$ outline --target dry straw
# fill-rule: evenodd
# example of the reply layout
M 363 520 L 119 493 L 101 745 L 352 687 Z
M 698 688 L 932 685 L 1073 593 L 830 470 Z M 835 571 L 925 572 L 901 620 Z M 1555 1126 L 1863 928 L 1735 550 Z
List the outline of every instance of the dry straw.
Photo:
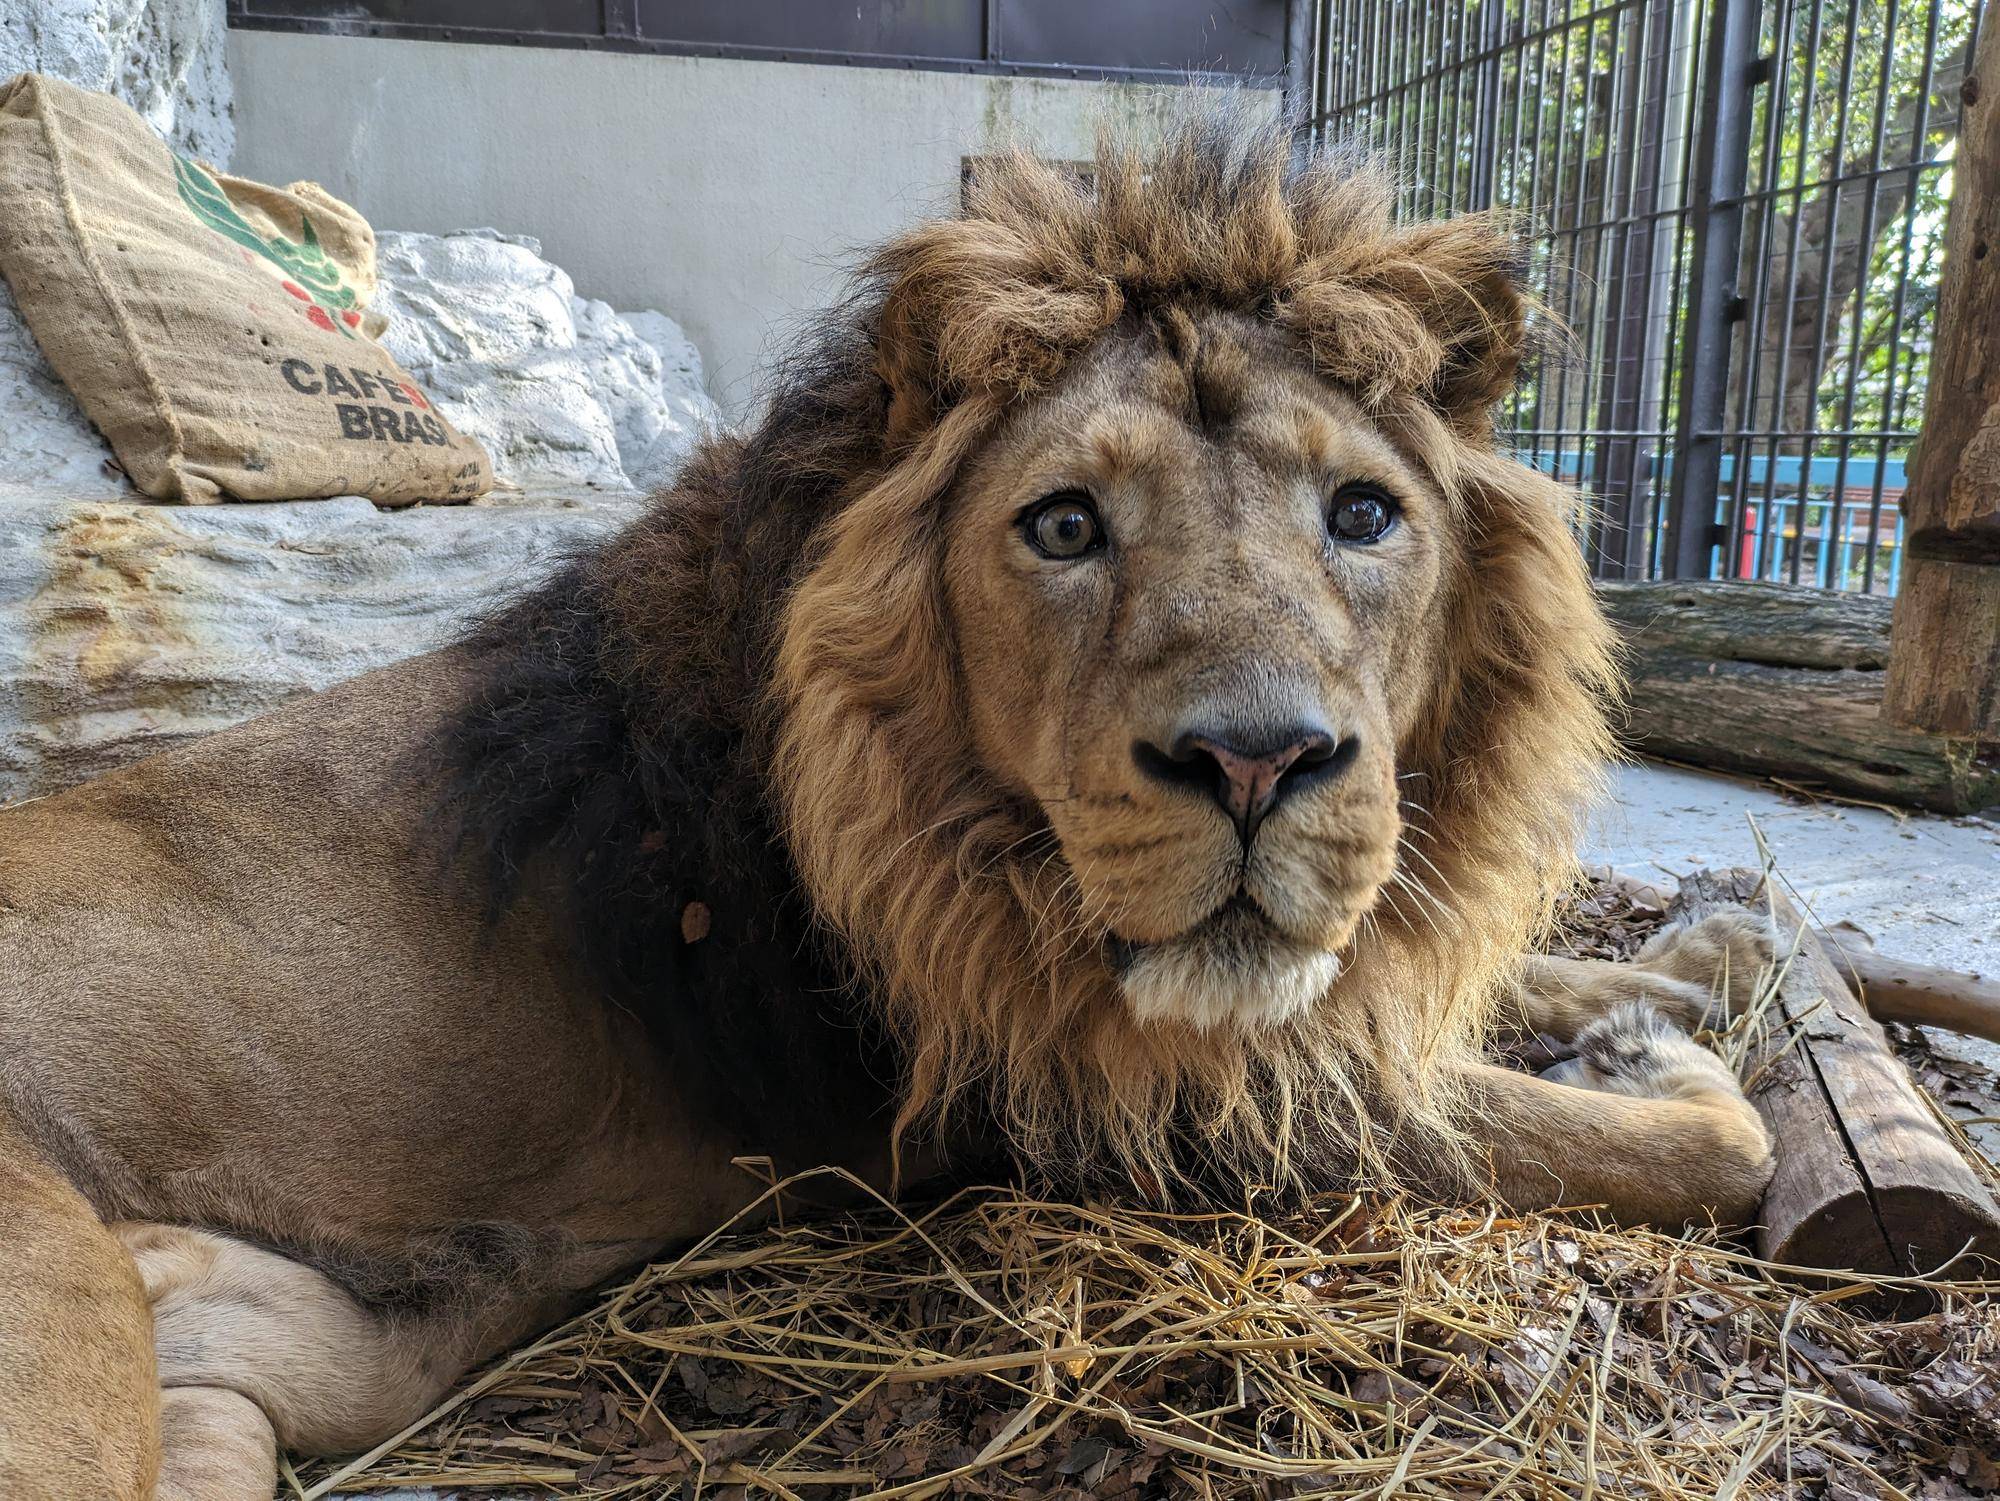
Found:
M 295 1497 L 416 1485 L 528 1495 L 878 1497 L 1065 1495 L 1103 1497 L 1891 1497 L 1946 1501 L 2000 1490 L 2000 1282 L 1969 1280 L 1963 1267 L 1905 1280 L 1812 1273 L 1760 1262 L 1720 1235 L 1616 1231 L 1581 1213 L 1522 1216 L 1435 1209 L 1368 1194 L 1327 1200 L 1304 1213 L 1179 1216 L 1115 1206 L 1057 1204 L 1005 1189 L 967 1190 L 927 1210 L 798 1217 L 800 1197 L 834 1185 L 810 1174 L 769 1191 L 785 1213 L 776 1226 L 719 1233 L 677 1259 L 647 1268 L 582 1315 L 482 1374 L 406 1435 L 353 1463 L 287 1472 Z M 1599 893 L 1581 948 L 1629 950 L 1646 921 Z

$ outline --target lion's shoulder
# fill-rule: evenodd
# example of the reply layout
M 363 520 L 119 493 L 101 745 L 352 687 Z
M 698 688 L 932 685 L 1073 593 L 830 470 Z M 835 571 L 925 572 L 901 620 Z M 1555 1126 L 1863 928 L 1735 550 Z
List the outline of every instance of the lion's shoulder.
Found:
M 670 675 L 642 698 L 620 668 L 641 646 L 630 638 L 632 601 L 604 583 L 621 561 L 616 549 L 645 550 L 644 534 L 611 543 L 611 556 L 580 561 L 487 625 L 464 645 L 468 689 L 434 736 L 438 831 L 472 872 L 496 922 L 532 887 L 585 973 L 618 1005 L 643 1019 L 657 1044 L 744 1124 L 780 1140 L 812 1140 L 815 1120 L 864 1118 L 889 1110 L 886 1046 L 837 951 L 827 943 L 772 820 L 755 738 L 718 688 L 727 655 L 714 641 L 686 643 Z
M 145 758 L 5 813 L 23 833 L 31 822 L 68 830 L 123 830 L 121 837 L 157 848 L 197 872 L 218 861 L 238 865 L 260 850 L 275 859 L 296 860 L 302 850 L 366 840 L 404 844 L 404 835 L 424 818 L 428 800 L 421 769 L 435 734 L 473 689 L 471 665 L 462 649 L 446 648 L 386 666 L 305 696 L 225 730 L 170 742 Z

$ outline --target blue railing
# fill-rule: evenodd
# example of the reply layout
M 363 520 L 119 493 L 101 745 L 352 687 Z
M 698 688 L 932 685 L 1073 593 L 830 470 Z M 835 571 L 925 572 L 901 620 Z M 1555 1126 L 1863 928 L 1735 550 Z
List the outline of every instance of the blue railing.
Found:
M 1907 481 L 1905 459 L 1819 453 L 1811 456 L 1750 456 L 1744 466 L 1741 527 L 1737 527 L 1737 454 L 1722 455 L 1715 521 L 1729 538 L 1710 552 L 1710 577 L 1790 581 L 1796 553 L 1798 581 L 1824 588 L 1894 594 L 1899 581 L 1904 527 L 1900 502 Z M 1598 457 L 1595 451 L 1524 447 L 1518 457 L 1540 470 L 1590 489 Z M 1632 482 L 1643 493 L 1636 511 L 1652 524 L 1654 483 L 1663 495 L 1673 472 L 1672 454 L 1641 455 Z M 1655 575 L 1662 540 L 1656 535 L 1647 538 Z M 1835 485 L 1843 498 L 1835 504 Z

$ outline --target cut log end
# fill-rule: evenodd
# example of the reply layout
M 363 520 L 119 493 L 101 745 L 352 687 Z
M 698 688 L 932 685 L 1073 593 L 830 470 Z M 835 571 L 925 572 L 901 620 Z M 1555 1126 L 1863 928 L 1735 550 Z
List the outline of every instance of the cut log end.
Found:
M 1985 1174 L 1970 1162 L 1939 1120 L 1822 943 L 1779 894 L 1775 912 L 1785 944 L 1798 943 L 1749 1066 L 1750 1096 L 1771 1130 L 1777 1153 L 1776 1173 L 1765 1198 L 1757 1240 L 1759 1253 L 1774 1263 L 1884 1275 L 1989 1275 L 2000 1262 L 2000 1210 Z M 1691 921 L 1734 903 L 1770 911 L 1769 889 L 1754 870 L 1690 874 L 1672 905 L 1675 915 Z

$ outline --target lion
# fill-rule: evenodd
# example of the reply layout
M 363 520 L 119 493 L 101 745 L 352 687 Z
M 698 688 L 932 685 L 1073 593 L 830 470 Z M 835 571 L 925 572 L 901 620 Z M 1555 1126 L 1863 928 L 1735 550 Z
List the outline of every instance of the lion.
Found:
M 455 643 L 0 817 L 0 1492 L 11 1498 L 266 1501 L 280 1451 L 351 1452 L 413 1422 L 467 1369 L 576 1307 L 594 1286 L 755 1201 L 746 1156 L 786 1171 L 830 1162 L 877 1188 L 1001 1162 L 1065 1187 L 1179 1201 L 1392 1184 L 1523 1207 L 1598 1203 L 1623 1220 L 1747 1219 L 1769 1174 L 1770 1141 L 1730 1071 L 1683 1030 L 1739 1001 L 1768 944 L 1747 913 L 1668 933 L 1631 966 L 1526 958 L 1574 874 L 1578 823 L 1608 756 L 1614 653 L 1572 534 L 1578 498 L 1498 445 L 1490 410 L 1513 381 L 1533 324 L 1508 226 L 1491 216 L 1398 226 L 1386 180 L 1342 154 L 1296 155 L 1287 130 L 1204 112 L 1152 147 L 1109 141 L 1088 184 L 1020 152 L 985 167 L 961 211 L 895 238 L 782 372 L 754 433 L 713 437 L 639 521 Z M 1551 1080 L 1487 1060 L 1506 1025 L 1574 1038 L 1579 1058 Z

